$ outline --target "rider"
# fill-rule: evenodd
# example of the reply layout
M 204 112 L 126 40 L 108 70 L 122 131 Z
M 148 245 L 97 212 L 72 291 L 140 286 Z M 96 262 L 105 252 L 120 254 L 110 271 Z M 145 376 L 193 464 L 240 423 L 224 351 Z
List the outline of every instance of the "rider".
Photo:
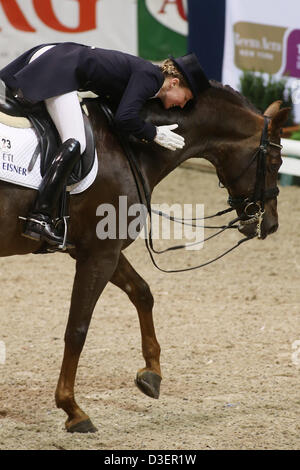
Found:
M 159 145 L 173 151 L 180 149 L 185 145 L 184 138 L 173 131 L 179 124 L 157 126 L 140 118 L 139 113 L 145 102 L 152 97 L 159 98 L 166 109 L 176 106 L 183 108 L 188 101 L 196 97 L 199 92 L 210 86 L 195 55 L 189 54 L 176 59 L 172 57 L 163 62 L 161 67 L 143 59 L 126 53 L 67 42 L 37 46 L 24 53 L 0 71 L 0 77 L 13 92 L 16 98 L 28 104 L 43 101 L 58 131 L 62 142 L 53 161 L 42 180 L 35 203 L 29 215 L 22 235 L 35 240 L 44 240 L 53 245 L 62 245 L 63 238 L 53 225 L 52 216 L 63 188 L 73 168 L 86 148 L 85 134 L 82 114 L 77 94 L 77 90 L 90 90 L 99 95 L 111 95 L 118 105 L 115 117 L 115 122 L 120 131 L 131 134 L 145 142 L 154 141 Z

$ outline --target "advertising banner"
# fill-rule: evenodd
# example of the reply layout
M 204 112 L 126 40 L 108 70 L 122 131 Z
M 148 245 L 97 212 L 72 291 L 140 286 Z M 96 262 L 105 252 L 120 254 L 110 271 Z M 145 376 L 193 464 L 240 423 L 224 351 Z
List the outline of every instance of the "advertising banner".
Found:
M 187 10 L 187 0 L 0 0 L 0 68 L 28 49 L 36 45 L 45 43 L 71 41 L 110 49 L 114 49 L 140 56 L 153 61 L 161 61 L 169 55 L 179 56 L 187 53 L 187 35 L 188 31 Z
M 245 0 L 226 0 L 226 14 L 225 37 L 222 81 L 238 89 L 240 77 L 244 69 L 271 74 L 275 77 L 287 79 L 287 86 L 292 90 L 295 118 L 300 123 L 300 26 L 299 22 L 300 12 L 300 5 L 299 0 L 263 0 L 253 0 L 249 2 Z
M 29 48 L 41 43 L 71 41 L 104 48 L 115 49 L 134 54 L 137 54 L 137 0 L 0 0 L 0 67 L 2 67 Z
M 180 56 L 187 53 L 187 37 L 188 31 L 187 8 L 187 0 L 138 0 L 138 54 L 143 58 L 154 61 L 160 61 L 166 58 L 170 54 L 174 56 Z

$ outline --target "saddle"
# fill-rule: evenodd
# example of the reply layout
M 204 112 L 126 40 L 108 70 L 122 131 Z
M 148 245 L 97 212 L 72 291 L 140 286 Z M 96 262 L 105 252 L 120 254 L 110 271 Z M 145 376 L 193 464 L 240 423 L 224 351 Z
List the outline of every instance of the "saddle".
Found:
M 25 128 L 32 127 L 35 131 L 39 144 L 30 161 L 30 166 L 33 167 L 38 156 L 40 153 L 40 173 L 43 178 L 47 169 L 54 159 L 55 153 L 61 142 L 59 135 L 46 109 L 44 103 L 33 104 L 21 103 L 15 99 L 12 92 L 9 88 L 5 87 L 5 96 L 1 96 L 0 105 L 0 122 L 13 127 Z M 67 186 L 71 186 L 81 181 L 91 170 L 93 166 L 95 157 L 95 144 L 93 130 L 86 112 L 86 108 L 83 104 L 81 107 L 85 129 L 86 141 L 86 150 L 82 155 L 80 160 L 75 166 L 67 182 Z

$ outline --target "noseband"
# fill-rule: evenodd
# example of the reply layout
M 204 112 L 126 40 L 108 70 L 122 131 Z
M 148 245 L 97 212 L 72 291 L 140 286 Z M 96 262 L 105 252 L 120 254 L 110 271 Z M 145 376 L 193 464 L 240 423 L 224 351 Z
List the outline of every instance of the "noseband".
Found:
M 277 197 L 279 193 L 279 190 L 277 186 L 272 188 L 265 189 L 266 173 L 266 159 L 269 145 L 277 148 L 282 149 L 282 145 L 271 142 L 268 138 L 268 126 L 270 119 L 264 115 L 264 125 L 259 146 L 255 152 L 248 165 L 236 179 L 230 183 L 232 184 L 239 180 L 249 168 L 255 160 L 257 161 L 256 176 L 254 191 L 251 196 L 245 196 L 235 197 L 229 196 L 228 203 L 233 209 L 243 208 L 243 219 L 239 221 L 241 225 L 247 225 L 257 222 L 256 233 L 259 239 L 261 236 L 261 226 L 263 219 L 265 201 Z

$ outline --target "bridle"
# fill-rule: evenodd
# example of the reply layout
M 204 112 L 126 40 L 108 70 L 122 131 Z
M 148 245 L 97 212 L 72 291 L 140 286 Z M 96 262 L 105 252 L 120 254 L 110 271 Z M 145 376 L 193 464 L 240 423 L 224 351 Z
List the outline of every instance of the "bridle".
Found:
M 129 163 L 134 180 L 141 205 L 143 205 L 143 200 L 145 200 L 148 214 L 150 219 L 149 235 L 145 237 L 145 244 L 150 256 L 152 262 L 157 269 L 166 273 L 176 273 L 194 270 L 208 265 L 225 256 L 246 241 L 250 240 L 256 236 L 261 237 L 261 225 L 263 220 L 264 210 L 264 204 L 266 200 L 276 197 L 279 193 L 278 187 L 265 189 L 266 165 L 267 146 L 273 146 L 282 150 L 282 146 L 268 140 L 268 126 L 270 119 L 264 115 L 264 125 L 259 146 L 247 166 L 230 184 L 232 184 L 242 177 L 252 164 L 257 160 L 256 182 L 253 194 L 250 196 L 229 197 L 228 202 L 230 207 L 224 210 L 219 211 L 215 214 L 198 219 L 188 219 L 193 224 L 187 224 L 196 227 L 193 221 L 209 219 L 216 217 L 221 216 L 239 208 L 243 207 L 243 218 L 239 216 L 231 221 L 227 225 L 206 227 L 204 228 L 221 229 L 217 233 L 194 244 L 199 244 L 216 236 L 228 229 L 237 228 L 236 222 L 243 224 L 250 224 L 257 222 L 256 234 L 251 236 L 247 236 L 241 239 L 233 246 L 215 258 L 199 265 L 183 269 L 167 270 L 158 266 L 153 256 L 153 253 L 161 254 L 170 251 L 186 248 L 187 244 L 174 246 L 160 251 L 155 250 L 153 246 L 152 233 L 152 212 L 178 223 L 184 224 L 187 222 L 151 208 L 151 200 L 150 195 L 145 183 L 144 177 L 140 169 L 130 145 L 128 141 L 117 129 L 114 121 L 114 117 L 109 107 L 103 102 L 99 102 L 99 106 L 105 115 L 122 148 Z M 144 194 L 144 198 L 141 192 L 140 185 Z
M 266 189 L 266 169 L 267 165 L 266 160 L 269 145 L 282 150 L 282 145 L 270 141 L 268 137 L 268 125 L 270 121 L 270 117 L 264 116 L 264 125 L 259 146 L 256 150 L 248 165 L 227 187 L 238 181 L 242 177 L 256 160 L 256 178 L 254 190 L 252 195 L 235 197 L 229 196 L 228 203 L 232 209 L 241 209 L 243 210 L 239 225 L 247 225 L 257 222 L 256 235 L 261 239 L 261 226 L 263 221 L 265 201 L 272 199 L 278 196 L 279 190 L 277 186 Z

